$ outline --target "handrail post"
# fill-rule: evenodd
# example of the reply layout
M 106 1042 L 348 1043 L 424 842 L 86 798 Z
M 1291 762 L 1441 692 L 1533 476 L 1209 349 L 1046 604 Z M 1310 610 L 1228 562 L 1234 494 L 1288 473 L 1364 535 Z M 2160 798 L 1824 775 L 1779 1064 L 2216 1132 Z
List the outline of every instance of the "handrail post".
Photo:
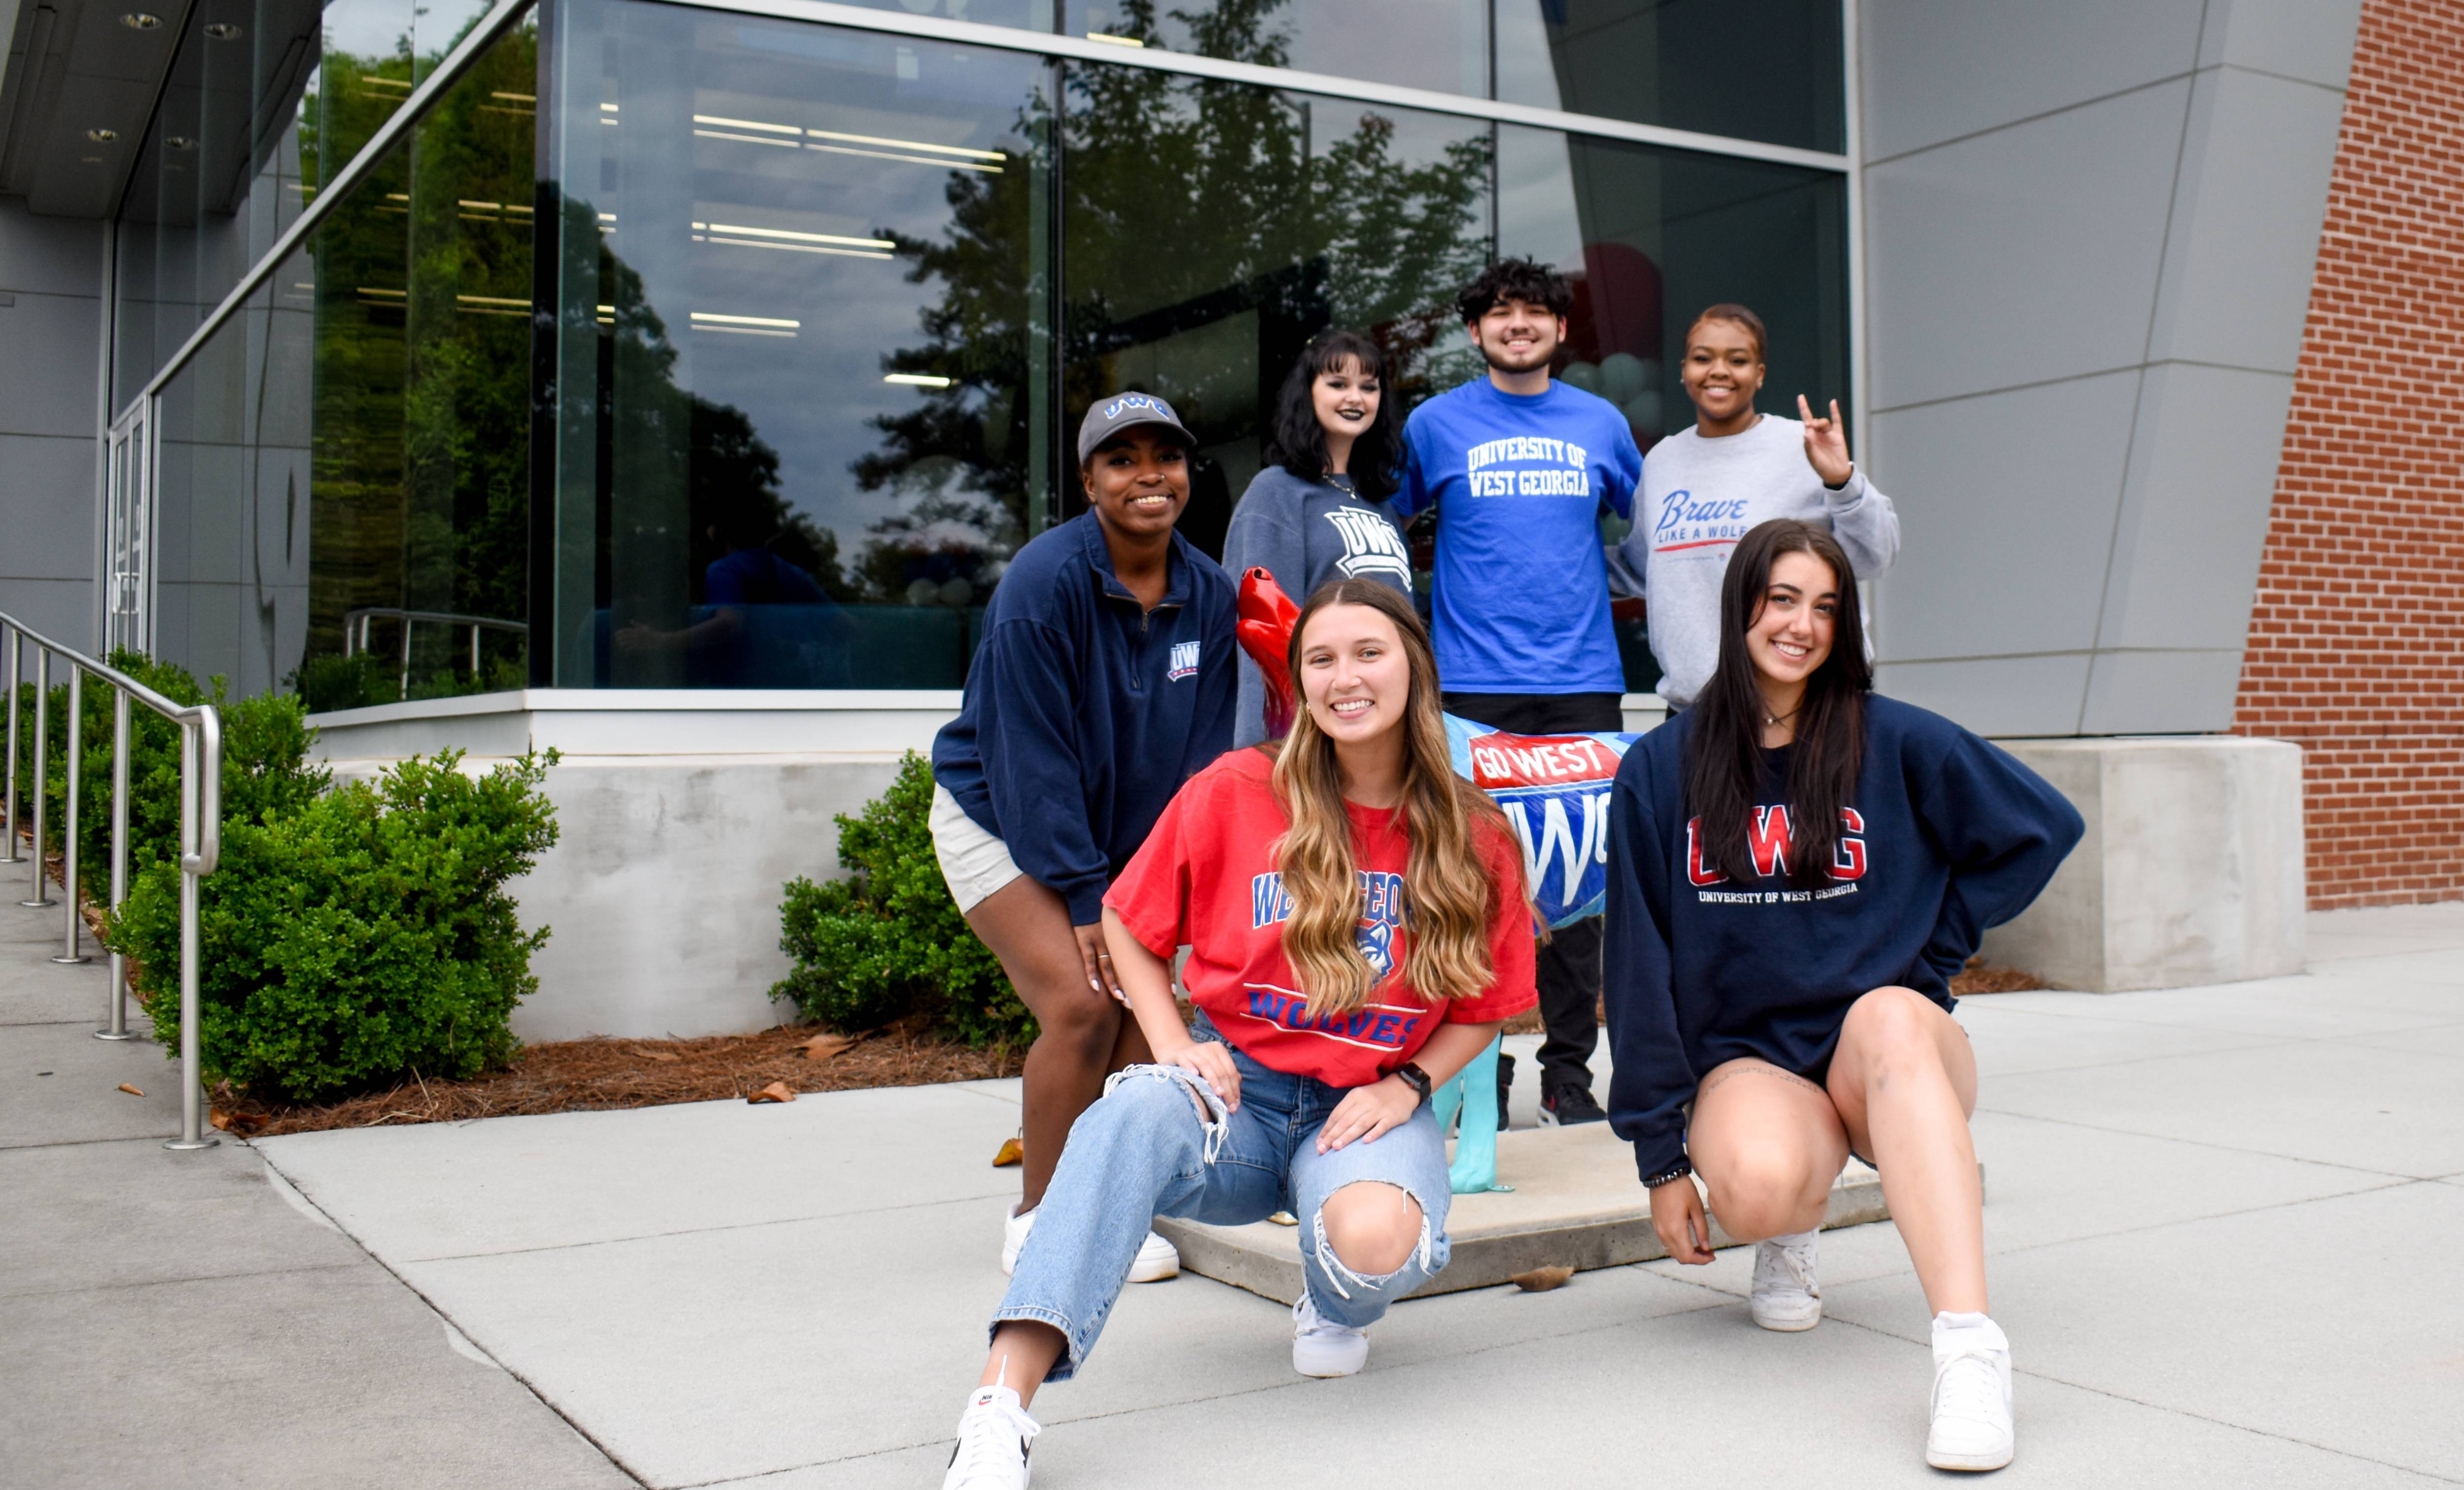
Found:
M 470 658 L 472 671 L 474 680 L 478 678 L 481 671 L 481 626 L 475 619 L 471 626 Z
M 201 750 L 200 732 L 205 726 L 203 720 L 182 723 L 180 967 L 181 1136 L 164 1145 L 166 1149 L 188 1150 L 216 1146 L 218 1140 L 203 1133 L 202 1114 L 200 999 L 199 994 L 199 921 L 202 816 L 203 755 L 220 753 Z
M 78 845 L 83 669 L 72 658 L 69 663 L 63 827 L 63 859 L 64 951 L 52 961 L 71 966 L 91 961 L 79 949 L 80 909 L 78 902 Z
M 43 852 L 46 827 L 49 653 L 38 641 L 35 651 L 35 698 L 33 764 L 33 785 L 30 792 L 33 867 L 31 898 L 19 903 L 30 908 L 44 908 L 55 903 L 45 897 Z
M 401 619 L 401 645 L 400 654 L 401 669 L 400 697 L 407 701 L 412 653 L 412 637 L 413 622 L 407 613 Z
M 125 691 L 114 686 L 114 749 L 109 903 L 115 914 L 125 898 L 128 845 L 128 783 L 130 767 L 132 702 Z M 105 1027 L 96 1032 L 96 1038 L 118 1041 L 134 1038 L 127 1027 L 127 972 L 124 955 L 116 946 L 109 949 L 110 996 L 107 1003 Z
M 18 701 L 19 680 L 22 668 L 22 634 L 12 626 L 7 626 L 6 726 L 6 766 L 5 784 L 0 784 L 0 815 L 5 815 L 5 846 L 0 846 L 0 862 L 11 863 L 19 862 L 16 835 L 17 822 L 17 785 L 19 751 Z

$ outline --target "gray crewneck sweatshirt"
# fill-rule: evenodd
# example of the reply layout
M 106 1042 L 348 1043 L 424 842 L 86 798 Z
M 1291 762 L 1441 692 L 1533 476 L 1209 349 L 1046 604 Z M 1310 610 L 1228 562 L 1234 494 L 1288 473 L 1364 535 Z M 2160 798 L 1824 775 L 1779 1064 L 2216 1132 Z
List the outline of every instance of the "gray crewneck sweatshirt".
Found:
M 1634 529 L 1617 552 L 1625 567 L 1644 582 L 1649 643 L 1663 672 L 1659 694 L 1674 705 L 1689 704 L 1711 677 L 1718 662 L 1720 589 L 1728 559 L 1738 539 L 1761 523 L 1789 517 L 1829 527 L 1862 581 L 1885 572 L 1900 548 L 1899 523 L 1891 500 L 1869 485 L 1860 467 L 1837 492 L 1825 486 L 1805 456 L 1801 422 L 1767 413 L 1755 425 L 1737 434 L 1706 439 L 1692 426 L 1659 442 L 1647 453 L 1636 501 Z
M 1383 581 L 1409 595 L 1411 589 L 1410 552 L 1388 503 L 1364 500 L 1331 481 L 1307 481 L 1279 466 L 1267 466 L 1253 478 L 1235 508 L 1227 529 L 1222 563 L 1237 587 L 1246 568 L 1265 567 L 1296 605 L 1316 588 L 1333 578 L 1359 577 Z M 1239 678 L 1234 732 L 1236 749 L 1264 740 L 1265 684 L 1262 677 L 1243 650 L 1238 656 Z

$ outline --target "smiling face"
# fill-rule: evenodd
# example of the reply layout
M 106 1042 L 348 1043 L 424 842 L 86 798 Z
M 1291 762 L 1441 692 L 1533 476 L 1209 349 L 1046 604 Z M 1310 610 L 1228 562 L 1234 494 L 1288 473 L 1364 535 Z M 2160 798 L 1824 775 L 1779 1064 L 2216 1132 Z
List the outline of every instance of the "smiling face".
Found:
M 1398 727 L 1405 720 L 1411 699 L 1410 659 L 1393 620 L 1368 605 L 1331 604 L 1309 615 L 1301 636 L 1300 664 L 1304 701 L 1314 725 L 1340 746 L 1364 744 Z
M 1105 526 L 1128 536 L 1150 537 L 1169 531 L 1189 499 L 1188 456 L 1169 432 L 1153 426 L 1133 426 L 1092 453 L 1081 476 L 1091 506 Z
M 1523 373 L 1545 367 L 1551 361 L 1566 331 L 1566 323 L 1544 305 L 1527 300 L 1507 298 L 1490 306 L 1468 329 L 1474 343 L 1491 367 L 1506 373 Z
M 1311 394 L 1315 417 L 1330 440 L 1353 441 L 1370 428 L 1377 413 L 1382 394 L 1378 378 L 1364 371 L 1357 358 L 1345 357 L 1331 367 L 1317 374 L 1312 382 Z
M 1828 563 L 1810 553 L 1793 550 L 1774 559 L 1758 613 L 1747 631 L 1748 652 L 1757 671 L 1765 681 L 1786 688 L 1799 687 L 1830 657 L 1839 599 L 1837 577 Z
M 1764 380 L 1766 370 L 1752 336 L 1746 326 L 1727 319 L 1699 321 L 1688 332 L 1686 351 L 1681 374 L 1683 387 L 1704 420 L 1715 424 L 1727 423 L 1751 413 L 1754 396 Z

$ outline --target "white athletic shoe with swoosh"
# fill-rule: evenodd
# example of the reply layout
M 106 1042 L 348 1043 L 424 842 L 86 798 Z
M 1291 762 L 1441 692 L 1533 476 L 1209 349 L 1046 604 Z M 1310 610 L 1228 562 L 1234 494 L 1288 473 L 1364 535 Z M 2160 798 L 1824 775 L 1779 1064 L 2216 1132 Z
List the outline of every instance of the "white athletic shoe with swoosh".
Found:
M 944 1479 L 943 1490 L 1027 1490 L 1030 1473 L 1028 1456 L 1040 1427 L 1026 1412 L 1014 1390 L 1001 1385 L 977 1388 L 959 1422 L 956 1445 Z
M 1180 1256 L 1171 1243 L 1151 1230 L 1144 1238 L 1126 1279 L 1130 1283 L 1160 1281 L 1177 1277 L 1180 1269 Z M 1001 1267 L 1005 1275 L 1014 1275 L 1019 1255 L 1032 1230 L 1037 1212 L 1012 1212 L 1006 1219 Z

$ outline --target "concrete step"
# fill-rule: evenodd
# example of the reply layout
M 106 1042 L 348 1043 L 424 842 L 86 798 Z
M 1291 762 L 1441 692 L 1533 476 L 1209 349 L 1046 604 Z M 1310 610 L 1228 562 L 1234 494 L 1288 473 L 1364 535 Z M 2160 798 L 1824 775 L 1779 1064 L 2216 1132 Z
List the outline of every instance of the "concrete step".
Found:
M 1576 1126 L 1512 1130 L 1499 1135 L 1498 1175 L 1513 1191 L 1454 1196 L 1448 1225 L 1453 1253 L 1448 1267 L 1410 1297 L 1417 1298 L 1492 1286 L 1533 1268 L 1555 1265 L 1582 1271 L 1651 1260 L 1666 1256 L 1650 1222 L 1648 1195 L 1637 1180 L 1632 1148 L 1601 1123 Z M 1241 1227 L 1220 1227 L 1158 1217 L 1155 1229 L 1175 1244 L 1189 1270 L 1288 1304 L 1298 1299 L 1303 1279 L 1294 1229 L 1264 1221 Z M 1888 1219 L 1877 1171 L 1852 1159 L 1831 1191 L 1823 1226 L 1828 1229 Z M 1738 1245 L 1712 1218 L 1714 1248 Z

